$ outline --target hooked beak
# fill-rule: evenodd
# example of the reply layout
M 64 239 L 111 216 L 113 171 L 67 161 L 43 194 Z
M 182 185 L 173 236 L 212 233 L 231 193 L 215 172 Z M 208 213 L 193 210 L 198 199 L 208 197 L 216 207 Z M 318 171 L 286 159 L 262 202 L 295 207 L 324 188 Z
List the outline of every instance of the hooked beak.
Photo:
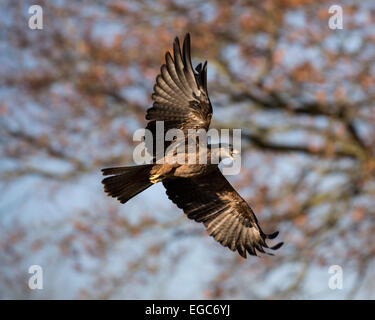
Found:
M 231 160 L 234 161 L 235 156 L 240 154 L 241 153 L 237 150 L 233 150 L 230 156 Z

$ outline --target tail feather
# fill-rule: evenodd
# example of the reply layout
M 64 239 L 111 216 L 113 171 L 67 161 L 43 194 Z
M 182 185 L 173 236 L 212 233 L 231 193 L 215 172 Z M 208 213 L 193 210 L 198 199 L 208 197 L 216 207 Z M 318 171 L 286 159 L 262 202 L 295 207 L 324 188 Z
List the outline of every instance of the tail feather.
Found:
M 104 176 L 109 175 L 115 175 L 127 173 L 134 172 L 135 168 L 148 167 L 150 166 L 148 165 L 140 165 L 142 166 L 137 166 L 121 167 L 117 167 L 107 168 L 101 169 L 102 172 Z
M 150 175 L 150 171 L 154 165 L 140 165 L 142 166 L 122 167 L 108 168 L 102 169 L 103 175 L 113 175 L 105 178 L 101 181 L 104 185 L 104 190 L 108 195 L 118 199 L 121 203 L 125 203 L 139 193 L 151 186 L 152 184 L 149 179 Z

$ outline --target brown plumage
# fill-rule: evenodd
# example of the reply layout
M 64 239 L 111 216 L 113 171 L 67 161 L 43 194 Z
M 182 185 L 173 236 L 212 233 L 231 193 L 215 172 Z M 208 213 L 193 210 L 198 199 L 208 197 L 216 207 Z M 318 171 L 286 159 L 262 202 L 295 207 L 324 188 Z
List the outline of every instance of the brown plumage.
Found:
M 154 160 L 153 164 L 138 166 L 101 169 L 104 175 L 112 175 L 103 179 L 104 189 L 109 195 L 124 203 L 153 184 L 161 181 L 166 189 L 168 197 L 191 219 L 204 224 L 208 233 L 224 246 L 228 247 L 233 251 L 238 251 L 241 256 L 246 258 L 246 253 L 257 256 L 257 252 L 270 254 L 263 249 L 267 248 L 275 250 L 281 247 L 282 242 L 270 248 L 265 241 L 276 237 L 278 232 L 267 235 L 261 229 L 254 213 L 250 207 L 245 201 L 234 189 L 219 170 L 217 164 L 171 164 L 164 162 L 164 164 L 156 164 L 157 160 L 167 156 L 166 154 L 153 152 Z M 173 59 L 168 51 L 165 58 L 167 62 L 161 66 L 161 74 L 157 76 L 152 97 L 154 104 L 147 112 L 146 117 L 149 121 L 146 128 L 150 130 L 155 138 L 155 127 L 156 121 L 164 121 L 164 131 L 171 129 L 182 129 L 186 137 L 189 129 L 201 129 L 208 130 L 212 114 L 212 109 L 207 90 L 207 62 L 198 65 L 195 72 L 191 64 L 190 47 L 190 37 L 187 33 L 181 50 L 178 38 L 175 39 L 173 47 Z M 208 146 L 207 153 L 219 154 L 223 148 L 216 148 Z M 165 150 L 172 142 L 164 142 Z M 156 140 L 152 149 L 156 149 Z

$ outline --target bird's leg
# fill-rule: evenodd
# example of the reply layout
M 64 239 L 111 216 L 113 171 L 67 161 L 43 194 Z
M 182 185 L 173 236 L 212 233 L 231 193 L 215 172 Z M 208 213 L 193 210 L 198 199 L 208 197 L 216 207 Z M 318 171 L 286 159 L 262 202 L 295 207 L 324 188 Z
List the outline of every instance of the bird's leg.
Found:
M 152 184 L 155 184 L 159 182 L 160 180 L 160 174 L 155 174 L 151 175 L 149 179 Z

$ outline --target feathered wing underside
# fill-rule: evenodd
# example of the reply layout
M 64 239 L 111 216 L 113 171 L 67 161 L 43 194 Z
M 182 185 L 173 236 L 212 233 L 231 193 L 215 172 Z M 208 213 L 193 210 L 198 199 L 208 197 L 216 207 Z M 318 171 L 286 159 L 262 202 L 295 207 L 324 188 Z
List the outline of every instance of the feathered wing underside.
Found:
M 173 46 L 173 58 L 169 52 L 166 53 L 166 63 L 161 66 L 161 73 L 157 76 L 152 97 L 154 102 L 152 108 L 147 110 L 146 119 L 150 120 L 146 128 L 150 130 L 155 138 L 155 121 L 164 121 L 164 133 L 171 129 L 179 129 L 183 130 L 186 136 L 188 129 L 203 129 L 208 130 L 210 124 L 212 113 L 212 108 L 207 91 L 207 63 L 198 65 L 195 72 L 192 66 L 190 48 L 190 37 L 188 33 L 184 40 L 182 51 L 181 50 L 178 37 L 175 40 Z M 171 143 L 167 141 L 165 148 Z M 155 141 L 154 143 L 154 152 L 155 150 Z
M 246 202 L 234 189 L 222 174 L 218 168 L 206 175 L 192 178 L 185 178 L 171 179 L 163 181 L 168 196 L 189 218 L 199 222 L 203 222 L 209 234 L 224 246 L 228 247 L 233 251 L 237 250 L 242 257 L 246 258 L 246 251 L 251 255 L 257 255 L 256 251 L 269 254 L 264 248 L 275 250 L 281 247 L 282 242 L 270 248 L 266 243 L 266 239 L 272 239 L 276 237 L 278 232 L 268 235 L 263 233 L 259 225 L 256 217 L 249 205 Z

